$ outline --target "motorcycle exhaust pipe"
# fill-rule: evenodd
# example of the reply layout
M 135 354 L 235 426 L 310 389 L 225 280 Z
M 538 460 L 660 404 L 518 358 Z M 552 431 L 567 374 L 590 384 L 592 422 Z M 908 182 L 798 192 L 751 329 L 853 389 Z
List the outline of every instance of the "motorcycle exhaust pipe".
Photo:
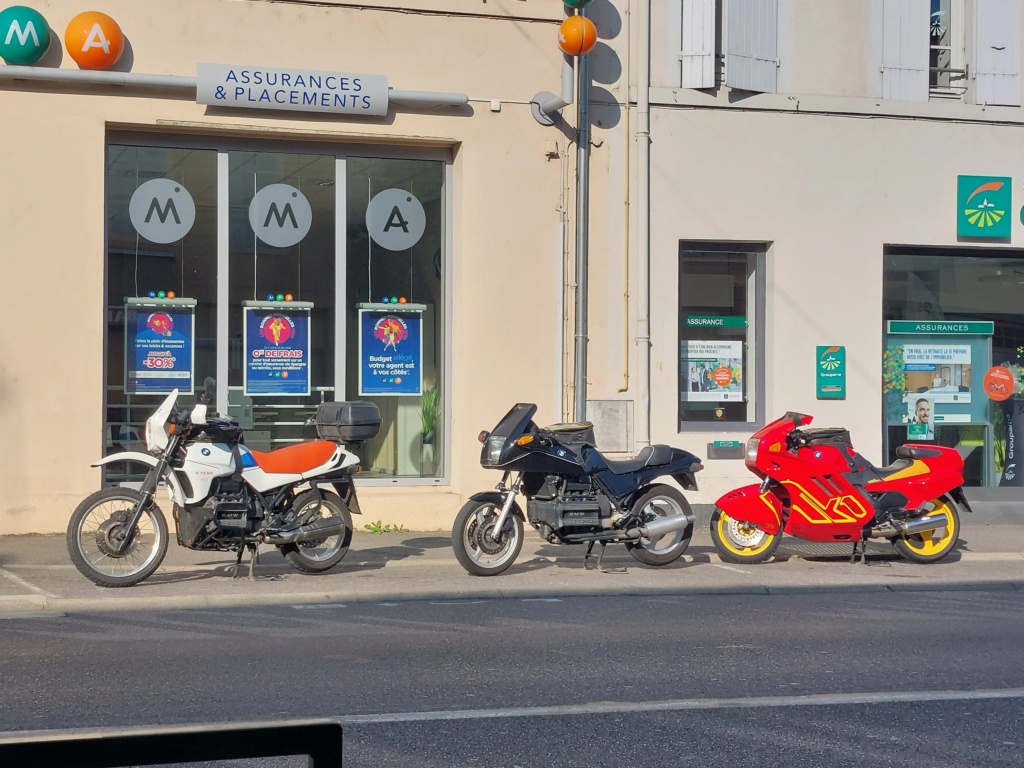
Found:
M 694 515 L 681 514 L 665 517 L 661 517 L 643 525 L 626 530 L 622 534 L 629 539 L 647 538 L 653 540 L 669 533 L 684 529 L 695 521 Z
M 295 543 L 342 534 L 344 528 L 344 524 L 340 517 L 333 516 L 328 518 L 320 519 L 310 524 L 264 536 L 265 542 L 277 545 L 282 544 Z
M 945 515 L 934 515 L 903 521 L 893 521 L 891 528 L 877 529 L 872 530 L 872 536 L 879 537 L 891 537 L 895 535 L 911 535 L 946 527 L 948 523 Z

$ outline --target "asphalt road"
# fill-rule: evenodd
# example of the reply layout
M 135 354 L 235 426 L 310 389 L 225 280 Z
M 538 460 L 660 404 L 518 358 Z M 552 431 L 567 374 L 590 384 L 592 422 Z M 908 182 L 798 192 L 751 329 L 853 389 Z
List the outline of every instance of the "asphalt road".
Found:
M 1020 766 L 1024 761 L 1024 665 L 1019 661 L 1024 631 L 1024 593 L 1009 586 L 980 585 L 975 588 L 841 593 L 809 590 L 798 594 L 664 595 L 299 604 L 221 610 L 137 611 L 11 616 L 0 622 L 0 731 L 332 717 L 345 723 L 345 766 L 739 766 Z M 260 761 L 259 766 L 300 766 L 302 758 Z

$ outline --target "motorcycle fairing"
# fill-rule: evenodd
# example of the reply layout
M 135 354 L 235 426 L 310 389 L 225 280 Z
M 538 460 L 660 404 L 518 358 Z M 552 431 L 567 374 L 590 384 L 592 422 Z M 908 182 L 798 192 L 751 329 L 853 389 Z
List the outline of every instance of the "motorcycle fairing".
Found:
M 718 499 L 715 504 L 731 518 L 752 524 L 761 530 L 771 535 L 779 534 L 783 524 L 783 505 L 780 499 L 770 491 L 762 493 L 760 484 L 753 484 L 733 490 Z

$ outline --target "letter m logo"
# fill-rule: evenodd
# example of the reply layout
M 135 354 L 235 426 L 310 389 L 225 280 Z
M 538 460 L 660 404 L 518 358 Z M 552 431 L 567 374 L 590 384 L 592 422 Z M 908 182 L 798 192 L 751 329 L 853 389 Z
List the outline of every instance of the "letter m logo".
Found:
M 172 199 L 168 198 L 165 205 L 162 210 L 159 205 L 159 201 L 154 197 L 147 212 L 145 219 L 145 223 L 151 223 L 154 212 L 162 223 L 166 223 L 169 215 L 173 215 L 175 223 L 180 224 L 181 221 L 176 208 Z
M 14 19 L 9 28 L 5 40 L 5 45 L 9 45 L 14 37 L 17 36 L 19 44 L 24 47 L 30 37 L 30 35 L 37 49 L 41 44 L 34 24 L 30 19 L 23 29 L 18 19 Z

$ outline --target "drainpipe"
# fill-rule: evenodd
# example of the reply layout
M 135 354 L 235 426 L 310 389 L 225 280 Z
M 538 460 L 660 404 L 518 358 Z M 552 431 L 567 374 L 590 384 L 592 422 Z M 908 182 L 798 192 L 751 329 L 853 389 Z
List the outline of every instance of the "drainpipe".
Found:
M 650 444 L 650 195 L 650 20 L 648 0 L 637 0 L 638 16 L 637 21 L 639 44 L 637 55 L 638 71 L 637 86 L 638 92 L 636 141 L 637 145 L 637 200 L 638 222 L 637 306 L 638 310 L 637 342 L 637 392 L 635 415 L 635 445 L 637 452 Z
M 577 248 L 576 271 L 577 281 L 575 330 L 575 421 L 580 422 L 586 421 L 587 382 L 588 286 L 589 168 L 590 151 L 589 83 L 589 55 L 579 56 L 578 77 L 577 182 Z M 580 15 L 588 16 L 588 8 L 580 8 Z

